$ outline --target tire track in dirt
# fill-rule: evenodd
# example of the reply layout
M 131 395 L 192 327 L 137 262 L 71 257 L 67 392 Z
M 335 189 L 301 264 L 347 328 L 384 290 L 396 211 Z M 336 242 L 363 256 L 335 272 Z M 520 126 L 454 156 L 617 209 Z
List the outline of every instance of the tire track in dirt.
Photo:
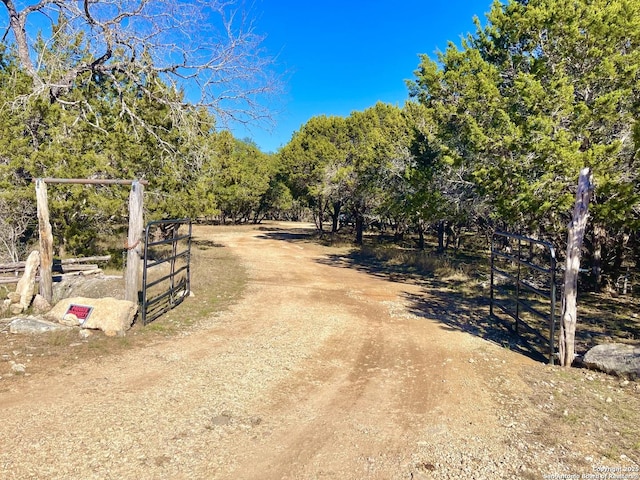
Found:
M 473 380 L 474 374 L 467 361 L 472 352 L 465 343 L 454 340 L 462 333 L 444 331 L 438 323 L 415 317 L 393 318 L 388 303 L 396 305 L 407 290 L 415 293 L 416 287 L 391 283 L 356 271 L 324 265 L 316 267 L 316 289 L 320 278 L 337 280 L 343 287 L 339 292 L 333 292 L 332 298 L 349 316 L 343 329 L 330 338 L 298 376 L 275 386 L 273 396 L 279 403 L 269 407 L 271 418 L 279 427 L 262 444 L 244 452 L 247 459 L 233 471 L 243 478 L 407 478 L 411 468 L 411 459 L 423 432 L 437 432 L 448 427 L 442 425 L 442 418 L 461 418 L 461 395 L 451 391 L 459 387 L 460 379 Z M 455 371 L 447 368 L 453 357 L 456 361 Z M 475 406 L 489 402 L 476 396 Z
M 15 393 L 0 394 L 0 433 L 6 438 L 0 451 L 0 478 L 98 479 L 220 479 L 411 478 L 416 464 L 430 465 L 440 448 L 468 448 L 465 438 L 492 430 L 489 440 L 499 443 L 501 439 L 490 393 L 486 391 L 486 374 L 467 360 L 482 351 L 501 356 L 510 354 L 469 335 L 445 329 L 439 322 L 407 313 L 406 294 L 429 296 L 418 287 L 389 281 L 329 262 L 332 249 L 301 241 L 300 230 L 266 232 L 200 228 L 196 234 L 227 246 L 244 261 L 250 282 L 241 302 L 187 335 L 102 362 L 75 365 L 70 373 L 23 383 Z M 188 315 L 188 300 L 180 307 Z

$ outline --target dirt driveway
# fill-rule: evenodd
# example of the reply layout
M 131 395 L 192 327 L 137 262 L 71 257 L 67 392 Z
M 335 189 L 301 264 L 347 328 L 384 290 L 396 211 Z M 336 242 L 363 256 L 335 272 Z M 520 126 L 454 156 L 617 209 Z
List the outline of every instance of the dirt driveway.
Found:
M 169 341 L 104 359 L 82 361 L 50 377 L 32 376 L 0 393 L 0 479 L 320 479 L 539 478 L 562 467 L 567 459 L 582 459 L 583 452 L 568 453 L 558 446 L 549 449 L 535 440 L 541 412 L 528 402 L 532 387 L 521 379 L 523 369 L 544 368 L 535 362 L 418 313 L 409 304 L 416 295 L 428 304 L 432 294 L 420 287 L 386 279 L 345 266 L 334 250 L 305 240 L 303 226 L 284 229 L 238 231 L 199 227 L 195 232 L 198 238 L 211 240 L 232 250 L 246 266 L 249 282 L 241 302 Z M 188 316 L 189 301 L 178 307 Z

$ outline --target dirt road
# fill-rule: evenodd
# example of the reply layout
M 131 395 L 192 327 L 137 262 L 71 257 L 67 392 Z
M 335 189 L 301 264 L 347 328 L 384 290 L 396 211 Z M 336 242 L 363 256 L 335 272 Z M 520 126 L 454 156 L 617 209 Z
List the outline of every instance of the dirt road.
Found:
M 525 411 L 520 418 L 510 409 L 531 390 L 519 377 L 520 370 L 533 367 L 535 362 L 420 314 L 409 304 L 416 295 L 428 304 L 432 293 L 344 266 L 335 251 L 311 242 L 290 226 L 289 230 L 237 231 L 199 228 L 195 236 L 222 244 L 241 258 L 250 280 L 241 302 L 173 340 L 100 360 L 84 360 L 51 377 L 33 376 L 0 394 L 0 479 L 318 479 L 541 478 L 545 463 L 558 462 L 556 455 L 521 439 L 535 418 Z M 189 316 L 189 301 L 178 307 Z M 506 391 L 512 404 L 503 399 Z

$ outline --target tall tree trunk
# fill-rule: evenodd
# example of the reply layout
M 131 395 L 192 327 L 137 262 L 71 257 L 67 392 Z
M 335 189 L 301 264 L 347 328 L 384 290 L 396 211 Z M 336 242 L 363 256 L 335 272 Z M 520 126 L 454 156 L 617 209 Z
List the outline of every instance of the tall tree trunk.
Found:
M 562 297 L 562 311 L 560 327 L 559 352 L 560 364 L 565 367 L 570 367 L 574 359 L 575 345 L 575 332 L 577 320 L 577 286 L 581 254 L 581 248 L 583 243 L 585 230 L 588 218 L 588 208 L 592 187 L 591 168 L 583 168 L 580 173 L 575 205 L 572 219 L 568 227 L 568 233 L 564 287 Z
M 317 199 L 318 205 L 318 212 L 317 210 L 318 217 L 316 220 L 316 225 L 321 235 L 324 233 L 323 225 L 323 221 L 325 208 L 325 204 L 321 195 L 319 195 Z
M 418 222 L 417 229 L 419 237 L 418 242 L 418 246 L 419 250 L 424 250 L 425 248 L 425 229 L 424 222 L 421 218 Z
M 463 227 L 459 224 L 457 224 L 452 227 L 452 234 L 454 238 L 454 250 L 457 254 L 461 246 L 462 238 Z
M 623 265 L 625 260 L 627 248 L 630 239 L 630 235 L 623 230 L 618 233 L 615 238 L 614 255 L 612 266 L 612 279 L 615 283 L 615 280 L 624 272 Z
M 332 233 L 336 233 L 338 231 L 339 227 L 339 218 L 341 211 L 342 206 L 342 202 L 338 201 L 332 203 L 332 207 L 333 209 L 331 214 L 332 220 Z
M 445 230 L 446 239 L 445 246 L 445 250 L 449 250 L 450 246 L 452 242 L 454 243 L 454 247 L 455 249 L 456 235 L 454 228 L 451 223 L 447 222 Z
M 592 272 L 594 280 L 594 288 L 597 293 L 601 290 L 602 282 L 602 248 L 606 233 L 604 228 L 598 224 L 594 224 L 593 229 L 593 259 Z
M 355 241 L 357 245 L 362 245 L 363 241 L 364 219 L 363 215 L 359 213 L 355 215 L 356 231 L 356 237 Z
M 437 229 L 438 237 L 438 251 L 440 252 L 444 252 L 445 250 L 446 225 L 446 220 L 440 220 L 438 223 L 438 231 Z

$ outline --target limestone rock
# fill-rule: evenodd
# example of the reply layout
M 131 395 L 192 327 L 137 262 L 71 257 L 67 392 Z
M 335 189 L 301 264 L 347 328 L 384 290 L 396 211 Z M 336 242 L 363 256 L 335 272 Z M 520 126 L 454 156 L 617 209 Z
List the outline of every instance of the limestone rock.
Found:
M 71 313 L 67 313 L 59 320 L 61 324 L 73 327 L 78 326 L 80 326 L 81 323 L 77 316 Z
M 19 303 L 21 299 L 21 296 L 19 292 L 13 291 L 15 292 L 9 292 L 7 295 L 7 299 L 8 299 L 10 303 Z
M 9 312 L 13 315 L 17 315 L 23 312 L 24 308 L 21 303 L 12 303 L 9 308 Z
M 34 313 L 39 314 L 48 312 L 52 308 L 48 301 L 44 297 L 37 293 L 33 300 L 32 307 Z
M 12 363 L 11 369 L 14 374 L 24 374 L 26 371 L 26 367 L 24 364 L 16 363 Z
M 596 369 L 604 372 L 621 376 L 628 376 L 634 378 L 640 377 L 640 346 L 617 343 L 610 343 L 595 346 L 586 353 L 583 358 L 584 365 L 590 368 Z
M 9 332 L 15 334 L 35 334 L 56 331 L 68 330 L 69 328 L 56 323 L 51 322 L 35 317 L 18 317 L 11 320 L 9 324 Z
M 80 329 L 79 332 L 79 337 L 83 339 L 87 339 L 88 338 L 93 334 L 91 330 L 84 329 Z
M 124 300 L 118 300 L 114 298 L 98 298 L 74 297 L 64 299 L 54 306 L 52 310 L 46 315 L 50 320 L 62 323 L 73 320 L 68 313 L 70 305 L 76 305 L 78 310 L 87 307 L 92 309 L 90 313 L 86 319 L 80 319 L 80 327 L 88 329 L 100 329 L 108 335 L 122 335 L 131 327 L 138 307 L 136 303 Z M 79 313 L 74 314 L 79 319 Z M 67 319 L 63 319 L 66 315 Z
M 20 293 L 20 303 L 24 309 L 27 309 L 30 305 L 34 295 L 35 280 L 36 274 L 40 264 L 40 256 L 39 251 L 35 250 L 31 252 L 26 261 L 24 272 L 16 287 L 16 293 Z

